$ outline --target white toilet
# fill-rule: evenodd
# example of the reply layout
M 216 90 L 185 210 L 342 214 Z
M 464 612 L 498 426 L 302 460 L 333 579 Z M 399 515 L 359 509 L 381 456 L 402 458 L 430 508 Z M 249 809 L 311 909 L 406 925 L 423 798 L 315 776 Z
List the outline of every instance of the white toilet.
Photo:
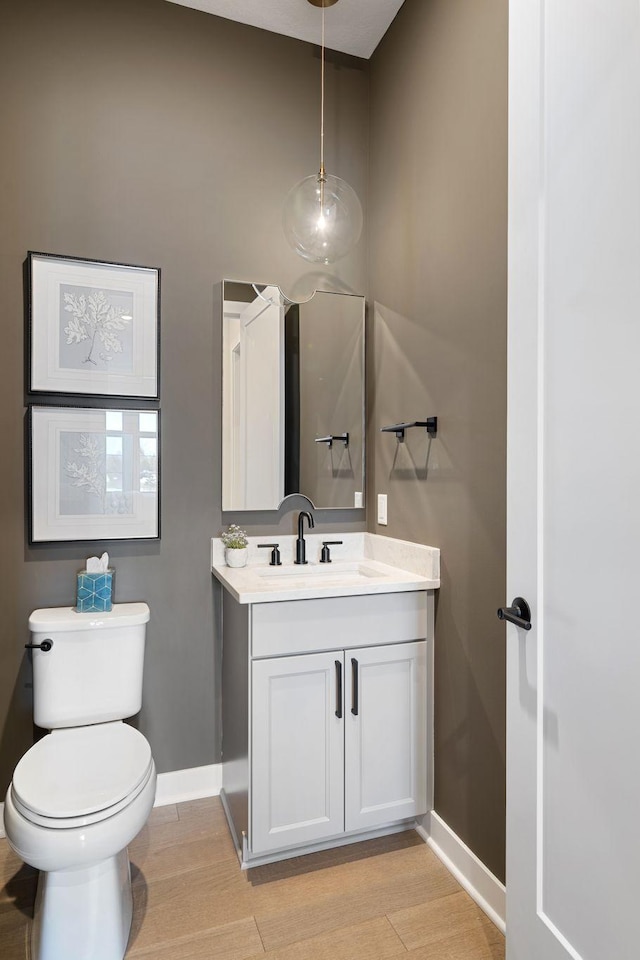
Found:
M 132 918 L 132 899 L 127 845 L 143 827 L 155 802 L 156 772 L 149 744 L 141 733 L 121 721 L 137 713 L 141 706 L 144 648 L 149 609 L 145 603 L 116 604 L 108 614 L 78 613 L 72 608 L 39 609 L 30 616 L 31 643 L 43 646 L 33 649 L 34 722 L 52 731 L 35 744 L 18 763 L 6 797 L 4 815 L 6 835 L 11 846 L 25 862 L 40 870 L 31 942 L 31 960 L 122 960 L 126 950 Z

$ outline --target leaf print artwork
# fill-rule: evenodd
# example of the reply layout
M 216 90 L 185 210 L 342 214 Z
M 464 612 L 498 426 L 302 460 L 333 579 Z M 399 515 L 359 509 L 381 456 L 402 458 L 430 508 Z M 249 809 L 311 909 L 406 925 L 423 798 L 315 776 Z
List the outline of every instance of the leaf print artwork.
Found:
M 64 329 L 67 344 L 78 344 L 88 341 L 87 352 L 83 359 L 83 363 L 98 364 L 93 354 L 100 343 L 106 352 L 100 352 L 99 359 L 105 362 L 112 360 L 114 355 L 123 351 L 123 344 L 118 332 L 124 330 L 131 321 L 131 317 L 123 313 L 122 309 L 113 304 L 103 290 L 92 290 L 88 295 L 82 294 L 77 296 L 68 292 L 63 293 L 64 311 L 72 315 Z
M 159 539 L 159 489 L 160 485 L 159 440 L 160 410 L 106 407 L 44 406 L 34 404 L 30 407 L 28 421 L 30 470 L 31 476 L 29 531 L 30 542 Z M 148 474 L 153 474 L 153 487 L 147 482 Z M 87 342 L 81 341 L 82 348 L 86 348 Z
M 79 446 L 72 449 L 81 457 L 81 462 L 73 461 L 67 461 L 65 465 L 67 474 L 72 486 L 86 488 L 89 492 L 94 494 L 104 501 L 105 487 L 105 467 L 97 436 L 81 434 L 79 438 Z
M 131 514 L 131 497 L 124 491 L 111 492 L 107 490 L 106 461 L 104 451 L 104 436 L 96 434 L 80 434 L 77 439 L 77 445 L 72 446 L 72 451 L 78 458 L 64 460 L 64 472 L 70 486 L 81 489 L 97 498 L 98 502 L 98 511 L 93 511 L 104 515 L 111 514 Z

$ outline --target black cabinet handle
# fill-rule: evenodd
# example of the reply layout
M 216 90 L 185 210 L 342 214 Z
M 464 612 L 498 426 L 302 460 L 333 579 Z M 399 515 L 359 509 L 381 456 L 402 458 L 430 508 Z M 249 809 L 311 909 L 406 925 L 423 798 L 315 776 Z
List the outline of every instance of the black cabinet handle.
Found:
M 48 652 L 52 649 L 53 645 L 53 641 L 50 639 L 46 639 L 39 643 L 29 643 L 25 644 L 25 649 L 40 649 L 44 652 Z
M 528 603 L 522 597 L 516 597 L 513 601 L 511 606 L 498 609 L 497 614 L 498 618 L 502 620 L 506 620 L 527 631 L 531 629 L 531 613 Z
M 342 703 L 343 699 L 342 686 L 342 662 L 338 660 L 335 660 L 336 678 L 336 706 L 335 715 L 338 719 L 342 719 Z
M 359 706 L 359 694 L 358 671 L 358 662 L 356 658 L 351 658 L 352 672 L 352 703 L 351 712 L 354 716 L 358 716 Z

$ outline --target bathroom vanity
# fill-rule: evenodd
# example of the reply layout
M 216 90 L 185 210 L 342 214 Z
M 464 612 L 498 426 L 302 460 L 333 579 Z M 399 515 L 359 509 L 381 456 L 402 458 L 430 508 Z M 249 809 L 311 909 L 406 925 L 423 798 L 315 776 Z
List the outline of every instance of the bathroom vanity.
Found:
M 269 566 L 269 552 L 257 546 L 269 538 L 250 538 L 248 567 L 240 569 L 225 567 L 221 542 L 212 540 L 212 572 L 222 585 L 223 637 L 222 685 L 223 709 L 223 779 L 222 800 L 242 865 L 247 867 L 410 827 L 431 807 L 432 656 L 434 590 L 439 587 L 439 550 L 364 533 L 330 537 L 343 543 L 332 547 L 332 563 L 293 564 L 293 537 L 280 537 L 282 566 Z M 307 536 L 307 556 L 320 558 L 322 536 Z

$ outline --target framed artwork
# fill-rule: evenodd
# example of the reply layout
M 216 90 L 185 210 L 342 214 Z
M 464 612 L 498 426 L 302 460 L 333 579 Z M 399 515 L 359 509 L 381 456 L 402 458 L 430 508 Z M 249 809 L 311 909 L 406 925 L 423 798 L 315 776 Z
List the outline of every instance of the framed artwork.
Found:
M 159 411 L 153 410 L 31 406 L 29 412 L 30 542 L 92 540 L 159 539 L 160 438 L 159 433 Z
M 28 252 L 29 296 L 29 391 L 33 393 L 80 394 L 106 397 L 159 399 L 159 269 L 116 264 L 39 253 Z

